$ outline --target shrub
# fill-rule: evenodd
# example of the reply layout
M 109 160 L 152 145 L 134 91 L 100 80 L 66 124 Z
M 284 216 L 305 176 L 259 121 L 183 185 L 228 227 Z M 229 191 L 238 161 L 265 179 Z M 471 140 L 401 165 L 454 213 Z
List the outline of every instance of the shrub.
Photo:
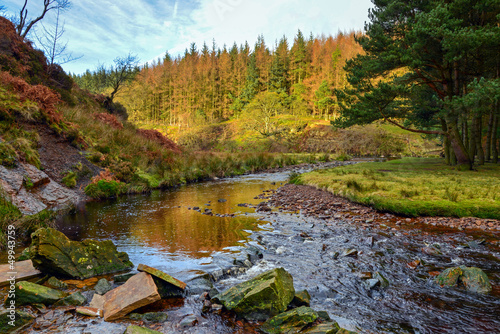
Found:
M 124 184 L 116 180 L 113 175 L 109 170 L 104 170 L 99 175 L 93 178 L 91 183 L 84 190 L 87 195 L 93 198 L 107 198 L 119 196 L 127 191 L 127 186 Z
M 65 185 L 69 188 L 73 188 L 76 187 L 77 181 L 77 174 L 74 172 L 69 171 L 64 178 L 63 176 L 62 183 Z

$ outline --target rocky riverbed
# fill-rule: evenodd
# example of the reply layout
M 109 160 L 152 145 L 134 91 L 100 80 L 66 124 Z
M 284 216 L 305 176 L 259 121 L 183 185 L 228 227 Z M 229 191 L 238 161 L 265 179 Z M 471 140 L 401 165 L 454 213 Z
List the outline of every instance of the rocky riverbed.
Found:
M 245 230 L 246 240 L 240 246 L 228 247 L 222 252 L 212 252 L 206 268 L 177 273 L 165 271 L 188 284 L 183 297 L 163 298 L 111 322 L 78 313 L 75 306 L 49 306 L 33 305 L 21 307 L 37 317 L 25 332 L 40 333 L 123 333 L 130 324 L 166 333 L 258 333 L 260 323 L 242 319 L 237 314 L 207 305 L 207 296 L 221 292 L 270 270 L 283 267 L 292 277 L 295 291 L 309 291 L 311 308 L 336 321 L 342 327 L 362 333 L 491 333 L 500 328 L 498 313 L 500 309 L 500 255 L 498 221 L 470 219 L 408 218 L 377 212 L 369 208 L 357 205 L 311 187 L 288 185 L 277 188 L 286 178 L 273 176 L 251 189 L 261 189 L 248 194 L 249 202 L 234 202 L 233 193 L 220 191 L 231 184 L 222 180 L 205 186 L 217 186 L 211 199 L 206 191 L 200 202 L 195 202 L 191 192 L 186 193 L 187 203 L 169 196 L 172 214 L 179 220 L 179 215 L 189 215 L 191 221 L 203 216 L 211 219 L 210 226 L 217 229 L 216 221 L 229 221 L 223 228 L 231 228 L 240 216 L 261 219 L 257 229 Z M 109 289 L 119 289 L 127 277 L 113 274 L 81 280 L 64 280 L 66 294 L 85 297 L 84 307 L 88 307 L 94 296 L 109 293 Z M 492 285 L 478 288 L 473 292 L 467 290 L 467 281 L 476 270 L 470 267 L 481 268 Z M 435 277 L 445 271 L 452 281 L 451 288 L 441 288 Z M 288 172 L 304 172 L 311 166 L 290 168 Z M 137 224 L 127 223 L 135 229 L 135 235 L 148 236 L 144 233 L 138 234 Z M 159 205 L 154 205 L 155 211 L 146 206 L 145 212 L 158 212 Z M 153 260 L 159 258 L 157 254 L 140 259 Z M 158 227 L 151 241 L 158 242 Z M 48 285 L 47 277 L 40 284 Z M 99 232 L 107 227 L 100 224 Z M 214 210 L 210 216 L 205 209 Z M 132 251 L 131 259 L 138 258 Z M 141 263 L 153 266 L 151 261 Z M 333 162 L 329 166 L 343 163 Z

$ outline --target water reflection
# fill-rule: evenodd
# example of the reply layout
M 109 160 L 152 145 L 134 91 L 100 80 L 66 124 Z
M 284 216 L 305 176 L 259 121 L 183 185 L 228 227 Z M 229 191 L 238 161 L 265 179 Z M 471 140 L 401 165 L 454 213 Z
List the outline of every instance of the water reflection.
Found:
M 75 214 L 64 217 L 58 223 L 58 228 L 73 240 L 89 239 L 112 240 L 120 250 L 128 253 L 134 264 L 144 263 L 173 272 L 188 270 L 209 269 L 210 257 L 214 252 L 219 252 L 234 246 L 240 245 L 247 241 L 248 231 L 259 229 L 259 221 L 253 209 L 237 206 L 241 203 L 258 204 L 261 200 L 253 198 L 264 190 L 278 187 L 286 176 L 282 174 L 274 176 L 265 174 L 258 176 L 249 176 L 241 178 L 185 186 L 171 191 L 155 191 L 151 194 L 124 197 L 114 200 L 88 203 Z M 192 209 L 198 206 L 202 212 L 206 209 L 211 210 L 215 214 L 225 214 L 236 213 L 235 218 L 205 215 Z

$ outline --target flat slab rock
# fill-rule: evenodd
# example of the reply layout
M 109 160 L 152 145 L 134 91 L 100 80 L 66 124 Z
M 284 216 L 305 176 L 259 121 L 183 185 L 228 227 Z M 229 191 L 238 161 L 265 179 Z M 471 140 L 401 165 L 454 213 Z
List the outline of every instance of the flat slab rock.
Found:
M 141 272 L 130 278 L 126 283 L 119 287 L 104 294 L 105 301 L 103 306 L 104 310 L 104 321 L 111 321 L 116 320 L 139 308 L 155 302 L 161 299 L 160 295 L 152 277 L 152 276 L 145 272 Z
M 183 290 L 186 288 L 186 283 L 183 282 L 157 269 L 143 264 L 139 264 L 137 270 L 141 272 L 145 272 L 162 280 Z
M 42 274 L 40 271 L 34 268 L 33 264 L 31 260 L 26 260 L 24 261 L 15 262 L 15 263 L 11 269 L 10 264 L 6 264 L 0 265 L 0 287 L 2 287 L 10 284 L 9 279 L 15 275 L 16 281 L 23 280 L 27 280 L 38 276 Z

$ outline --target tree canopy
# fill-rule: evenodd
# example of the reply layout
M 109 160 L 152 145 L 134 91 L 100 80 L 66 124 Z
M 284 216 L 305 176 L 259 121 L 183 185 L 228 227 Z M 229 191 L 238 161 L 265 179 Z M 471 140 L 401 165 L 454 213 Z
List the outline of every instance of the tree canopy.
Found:
M 446 1 L 428 0 L 411 1 L 395 0 L 373 0 L 374 7 L 369 14 L 370 22 L 366 24 L 364 35 L 357 38 L 365 53 L 347 62 L 345 69 L 348 73 L 348 87 L 337 91 L 342 116 L 335 124 L 342 126 L 369 123 L 382 118 L 409 131 L 444 135 L 447 156 L 450 160 L 457 159 L 458 164 L 470 167 L 476 155 L 483 160 L 481 140 L 482 117 L 486 114 L 491 128 L 488 133 L 490 140 L 498 131 L 498 122 L 493 126 L 498 116 L 498 98 L 493 98 L 486 102 L 481 99 L 483 89 L 496 92 L 491 96 L 498 96 L 500 40 L 500 2 L 492 0 L 450 0 Z M 489 104 L 484 108 L 475 107 L 480 102 Z

